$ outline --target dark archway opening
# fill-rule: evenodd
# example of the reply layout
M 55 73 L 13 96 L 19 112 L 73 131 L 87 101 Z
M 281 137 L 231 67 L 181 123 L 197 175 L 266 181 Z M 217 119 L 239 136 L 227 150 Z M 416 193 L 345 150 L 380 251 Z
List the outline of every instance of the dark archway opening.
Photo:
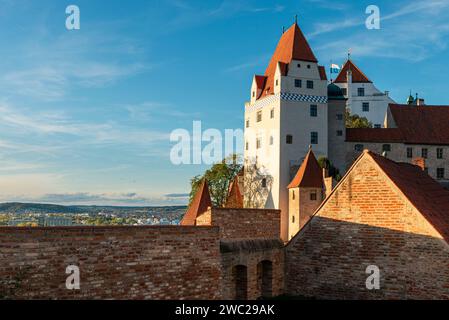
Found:
M 273 296 L 272 286 L 273 280 L 273 266 L 272 262 L 268 260 L 263 260 L 265 261 L 260 262 L 257 267 L 258 284 L 258 288 L 260 295 L 261 298 L 269 298 Z
M 247 292 L 248 285 L 247 276 L 247 267 L 243 265 L 238 265 L 233 268 L 233 276 L 235 288 L 235 299 L 238 300 L 247 300 L 248 297 Z

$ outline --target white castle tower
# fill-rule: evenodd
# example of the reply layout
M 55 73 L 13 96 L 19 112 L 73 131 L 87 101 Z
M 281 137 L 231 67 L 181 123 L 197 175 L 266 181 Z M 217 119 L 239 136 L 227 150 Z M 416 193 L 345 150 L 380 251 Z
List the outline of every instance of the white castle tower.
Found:
M 284 240 L 288 240 L 288 229 L 289 221 L 288 186 L 311 146 L 317 157 L 328 155 L 327 79 L 324 67 L 320 66 L 306 39 L 296 23 L 283 33 L 264 75 L 254 75 L 250 95 L 251 99 L 245 106 L 245 189 L 244 194 L 246 207 L 253 207 L 281 209 L 281 235 Z M 256 175 L 252 172 L 249 163 L 256 163 L 262 175 Z

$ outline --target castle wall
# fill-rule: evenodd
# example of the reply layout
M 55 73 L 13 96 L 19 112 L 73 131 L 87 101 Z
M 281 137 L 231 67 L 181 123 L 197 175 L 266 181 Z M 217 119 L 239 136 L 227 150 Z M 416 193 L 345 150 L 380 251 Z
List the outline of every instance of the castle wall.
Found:
M 211 220 L 212 226 L 218 226 L 220 229 L 220 239 L 231 239 L 235 240 L 254 239 L 280 239 L 280 211 L 273 209 L 247 209 L 211 208 Z
M 362 158 L 315 216 L 286 247 L 286 294 L 335 299 L 449 299 L 449 274 L 449 246 L 423 216 L 416 211 L 372 161 Z M 376 265 L 380 271 L 380 290 L 367 290 L 366 285 L 367 275 L 366 268 L 370 265 Z
M 0 227 L 0 296 L 16 299 L 220 299 L 220 286 L 221 272 L 218 227 L 151 226 L 147 227 L 82 227 L 27 228 Z M 68 265 L 77 265 L 80 269 L 80 290 L 67 290 L 65 284 L 68 276 L 65 272 Z

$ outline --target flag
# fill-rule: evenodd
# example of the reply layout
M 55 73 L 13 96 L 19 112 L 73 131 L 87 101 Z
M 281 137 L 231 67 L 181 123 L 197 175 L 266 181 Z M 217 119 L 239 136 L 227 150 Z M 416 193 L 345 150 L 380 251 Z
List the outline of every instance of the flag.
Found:
M 336 64 L 331 64 L 331 67 L 330 72 L 333 73 L 339 73 L 340 69 L 340 67 Z

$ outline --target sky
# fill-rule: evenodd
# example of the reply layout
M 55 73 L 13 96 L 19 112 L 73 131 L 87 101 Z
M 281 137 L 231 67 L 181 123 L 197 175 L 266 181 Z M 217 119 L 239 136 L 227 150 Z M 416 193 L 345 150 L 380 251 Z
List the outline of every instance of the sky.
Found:
M 339 1 L 317 0 L 280 1 L 224 0 L 193 1 L 178 0 L 156 1 L 82 0 L 63 1 L 0 0 L 0 202 L 20 201 L 65 204 L 125 205 L 133 206 L 186 204 L 190 178 L 205 171 L 208 165 L 175 165 L 169 159 L 174 143 L 169 140 L 172 131 L 180 128 L 192 131 L 193 121 L 201 121 L 202 129 L 213 128 L 220 130 L 243 128 L 244 104 L 248 99 L 253 74 L 263 74 L 284 27 L 292 26 L 295 15 L 321 65 L 343 64 L 350 47 L 353 60 L 381 90 L 388 90 L 396 102 L 404 102 L 411 91 L 425 98 L 427 104 L 449 104 L 446 77 L 449 73 L 449 0 L 383 1 Z M 67 30 L 66 25 L 66 7 L 72 4 L 79 6 L 81 26 L 80 30 Z M 373 4 L 380 8 L 380 30 L 368 30 L 365 25 L 367 6 Z

